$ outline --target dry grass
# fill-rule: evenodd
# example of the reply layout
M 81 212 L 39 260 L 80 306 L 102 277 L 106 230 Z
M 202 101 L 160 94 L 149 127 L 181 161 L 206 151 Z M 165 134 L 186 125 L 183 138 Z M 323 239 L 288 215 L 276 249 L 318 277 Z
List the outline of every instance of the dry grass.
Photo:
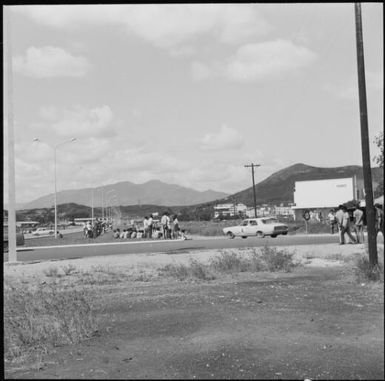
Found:
M 76 289 L 69 287 L 60 287 L 55 281 L 49 284 L 45 282 L 29 287 L 17 282 L 6 280 L 4 287 L 4 355 L 7 362 L 15 363 L 32 358 L 36 361 L 45 353 L 49 351 L 52 347 L 79 342 L 86 338 L 90 337 L 96 332 L 97 324 L 90 295 L 85 289 Z
M 202 263 L 196 260 L 190 259 L 189 264 L 169 264 L 159 268 L 159 275 L 164 276 L 170 276 L 180 280 L 192 279 L 195 278 L 203 280 L 211 280 L 216 279 L 217 275 L 223 273 L 229 274 L 243 272 L 251 272 L 268 271 L 273 272 L 277 271 L 290 272 L 300 264 L 293 261 L 294 252 L 290 253 L 285 250 L 281 250 L 276 248 L 264 247 L 259 250 L 255 249 L 250 253 L 242 253 L 238 250 L 222 250 L 219 256 L 211 258 L 208 265 Z
M 378 282 L 376 281 L 384 282 L 384 271 L 383 260 L 378 263 L 377 265 L 373 266 L 370 264 L 368 255 L 363 255 L 356 259 L 355 268 L 355 275 L 358 282 L 367 281 L 371 281 Z

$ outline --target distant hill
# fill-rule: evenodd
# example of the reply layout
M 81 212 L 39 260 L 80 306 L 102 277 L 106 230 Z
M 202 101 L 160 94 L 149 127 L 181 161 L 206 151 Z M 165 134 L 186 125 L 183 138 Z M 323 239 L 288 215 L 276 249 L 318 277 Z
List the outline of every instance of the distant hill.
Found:
M 256 185 L 256 200 L 257 204 L 276 204 L 293 202 L 294 185 L 296 181 L 315 180 L 351 177 L 356 175 L 358 180 L 363 178 L 363 169 L 359 166 L 349 166 L 326 168 L 309 166 L 301 163 L 299 163 L 283 169 L 275 173 Z M 234 194 L 223 199 L 220 201 L 234 201 L 241 202 L 249 206 L 253 206 L 253 190 L 251 186 L 250 188 Z M 375 190 L 383 177 L 383 173 L 381 168 L 372 168 L 372 175 L 373 189 Z
M 147 204 L 167 206 L 175 205 L 179 205 L 183 206 L 208 202 L 228 196 L 228 194 L 211 190 L 203 191 L 199 191 L 189 188 L 173 184 L 167 184 L 158 180 L 152 180 L 142 184 L 135 184 L 129 181 L 106 185 L 103 188 L 104 205 L 116 205 L 123 206 Z M 92 188 L 83 188 L 85 189 L 68 190 L 57 192 L 57 204 L 63 204 L 74 203 L 91 207 L 92 203 Z M 47 208 L 53 206 L 54 202 L 54 194 L 48 194 L 23 205 L 23 209 Z M 102 207 L 102 188 L 93 188 L 94 200 L 94 207 Z

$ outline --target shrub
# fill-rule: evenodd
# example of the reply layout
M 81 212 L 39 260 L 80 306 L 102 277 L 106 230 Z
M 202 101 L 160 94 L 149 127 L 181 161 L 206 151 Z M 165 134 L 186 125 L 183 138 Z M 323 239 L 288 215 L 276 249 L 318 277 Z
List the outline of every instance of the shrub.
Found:
M 5 358 L 9 361 L 14 361 L 32 354 L 37 355 L 48 352 L 50 347 L 72 343 L 76 343 L 93 334 L 96 330 L 97 324 L 88 294 L 83 290 L 60 290 L 57 284 L 52 285 L 42 284 L 32 289 L 20 284 L 12 285 L 6 284 L 4 288 L 4 350 Z
M 262 260 L 266 263 L 267 270 L 272 272 L 279 271 L 290 272 L 299 264 L 293 263 L 293 257 L 294 253 L 290 253 L 286 250 L 281 250 L 274 247 L 265 246 L 260 249 L 261 251 L 261 256 Z
M 75 272 L 76 268 L 74 265 L 70 264 L 66 265 L 68 266 L 63 266 L 62 268 L 65 275 L 67 276 L 74 272 Z
M 57 267 L 52 266 L 42 272 L 48 277 L 59 277 L 61 276 Z
M 210 271 L 207 265 L 205 265 L 201 263 L 194 259 L 190 259 L 189 268 L 190 275 L 195 278 L 197 278 L 203 280 L 211 280 L 215 279 L 215 277 Z
M 380 264 L 373 266 L 370 264 L 368 256 L 360 256 L 356 261 L 355 273 L 357 281 L 378 281 L 383 280 L 383 266 Z
M 247 271 L 250 263 L 247 259 L 243 258 L 237 253 L 232 251 L 230 252 L 226 251 L 222 251 L 220 256 L 212 258 L 210 261 L 210 265 L 215 271 L 222 272 L 240 272 Z

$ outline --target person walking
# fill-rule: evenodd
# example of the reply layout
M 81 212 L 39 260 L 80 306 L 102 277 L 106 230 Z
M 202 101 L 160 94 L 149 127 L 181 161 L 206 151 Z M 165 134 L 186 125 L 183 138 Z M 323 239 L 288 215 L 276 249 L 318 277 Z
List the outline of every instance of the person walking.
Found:
M 364 214 L 362 210 L 358 205 L 353 212 L 354 222 L 354 228 L 356 235 L 357 243 L 364 243 Z
M 344 205 L 342 209 L 343 210 L 342 229 L 342 230 L 341 234 L 344 235 L 346 234 L 348 236 L 349 240 L 348 244 L 349 243 L 357 243 L 356 239 L 355 239 L 351 233 L 350 226 L 350 216 L 348 210 Z M 346 240 L 342 241 L 345 242 L 345 241 Z

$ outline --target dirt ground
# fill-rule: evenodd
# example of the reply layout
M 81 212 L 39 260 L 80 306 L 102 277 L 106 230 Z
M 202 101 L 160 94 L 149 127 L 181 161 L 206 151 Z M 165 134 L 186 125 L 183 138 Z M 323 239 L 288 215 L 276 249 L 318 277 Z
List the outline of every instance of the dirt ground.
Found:
M 78 269 L 94 271 L 107 268 L 110 273 L 119 272 L 119 282 L 94 285 L 94 290 L 98 297 L 98 311 L 101 317 L 99 335 L 77 345 L 58 347 L 44 358 L 40 367 L 24 365 L 18 368 L 6 367 L 5 378 L 126 379 L 321 379 L 384 379 L 384 315 L 383 283 L 358 283 L 353 274 L 353 260 L 365 251 L 362 245 L 337 246 L 333 244 L 321 246 L 299 246 L 295 248 L 295 259 L 303 264 L 291 273 L 242 273 L 222 276 L 212 281 L 182 281 L 156 276 L 158 268 L 168 263 L 186 263 L 191 256 L 204 263 L 210 256 L 219 255 L 216 251 L 168 255 L 163 254 L 98 257 L 72 260 L 11 265 L 4 265 L 4 276 L 28 281 L 47 281 L 44 271 L 53 266 L 61 269 L 70 263 Z M 378 253 L 383 256 L 383 244 Z

